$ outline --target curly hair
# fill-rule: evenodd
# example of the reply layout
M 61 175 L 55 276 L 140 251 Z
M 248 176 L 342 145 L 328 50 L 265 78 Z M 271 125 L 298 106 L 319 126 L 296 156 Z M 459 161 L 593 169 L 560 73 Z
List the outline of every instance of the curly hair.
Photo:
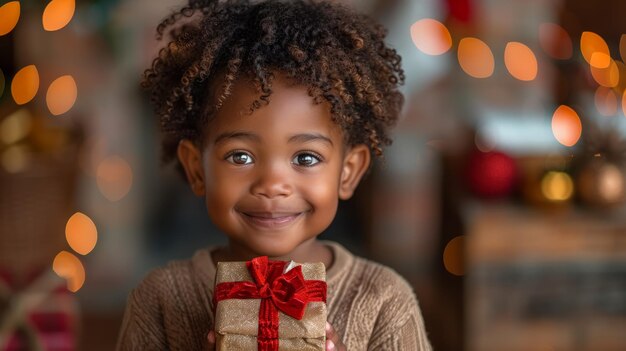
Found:
M 390 144 L 389 129 L 396 123 L 405 99 L 397 88 L 405 79 L 400 56 L 383 42 L 387 32 L 385 28 L 366 15 L 357 13 L 338 3 L 310 0 L 223 0 L 190 0 L 186 6 L 165 18 L 157 27 L 157 37 L 161 40 L 166 30 L 171 39 L 154 60 L 151 67 L 145 71 L 142 86 L 148 90 L 161 124 L 163 161 L 168 162 L 176 159 L 176 149 L 181 139 L 189 139 L 201 144 L 206 124 L 230 95 L 235 81 L 242 76 L 249 76 L 259 94 L 250 107 L 249 113 L 270 102 L 273 72 L 281 72 L 294 82 L 305 87 L 316 104 L 326 101 L 330 104 L 332 120 L 342 128 L 347 145 L 366 144 L 373 155 L 382 156 L 382 146 Z

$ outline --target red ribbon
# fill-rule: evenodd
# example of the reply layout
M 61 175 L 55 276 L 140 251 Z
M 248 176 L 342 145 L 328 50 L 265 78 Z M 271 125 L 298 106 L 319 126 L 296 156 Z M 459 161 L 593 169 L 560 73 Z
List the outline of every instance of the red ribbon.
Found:
M 214 298 L 215 304 L 226 299 L 261 299 L 257 342 L 259 351 L 278 351 L 278 339 L 279 311 L 299 320 L 303 318 L 306 307 L 309 302 L 326 302 L 326 283 L 322 281 L 304 279 L 301 266 L 297 266 L 283 274 L 286 261 L 269 261 L 267 256 L 261 256 L 245 263 L 254 281 L 223 282 L 218 284 L 215 289 Z

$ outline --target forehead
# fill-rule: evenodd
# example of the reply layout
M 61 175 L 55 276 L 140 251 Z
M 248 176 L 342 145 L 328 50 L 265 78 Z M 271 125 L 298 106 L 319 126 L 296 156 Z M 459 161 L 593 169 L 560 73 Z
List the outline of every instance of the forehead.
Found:
M 294 83 L 282 74 L 275 74 L 271 87 L 272 92 L 267 105 L 263 104 L 250 115 L 249 111 L 253 102 L 261 96 L 250 78 L 241 78 L 236 81 L 231 90 L 231 94 L 223 104 L 221 108 L 208 124 L 207 136 L 210 141 L 222 133 L 226 132 L 239 131 L 253 132 L 265 137 L 312 132 L 316 132 L 325 134 L 332 138 L 342 139 L 342 133 L 340 127 L 332 121 L 329 102 L 324 101 L 319 104 L 315 104 L 313 98 L 309 96 L 306 87 Z

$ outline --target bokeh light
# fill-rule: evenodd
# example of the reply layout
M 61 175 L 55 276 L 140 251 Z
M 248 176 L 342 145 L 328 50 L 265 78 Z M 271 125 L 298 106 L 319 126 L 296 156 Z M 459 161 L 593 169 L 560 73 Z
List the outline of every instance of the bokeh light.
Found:
M 133 177 L 132 170 L 130 166 L 125 160 L 118 156 L 112 156 L 103 160 L 98 166 L 96 173 L 98 187 L 104 197 L 111 201 L 118 201 L 125 197 L 131 189 Z
M 596 107 L 599 113 L 605 116 L 613 116 L 617 114 L 618 106 L 618 100 L 616 95 L 613 89 L 608 88 L 601 86 L 596 89 L 594 98 Z
M 591 60 L 594 53 L 601 53 L 606 55 L 610 57 L 610 52 L 607 44 L 603 38 L 597 34 L 589 31 L 586 31 L 582 33 L 580 44 L 581 52 L 586 62 L 591 63 Z
M 609 203 L 614 203 L 619 201 L 624 197 L 625 187 L 623 174 L 617 166 L 606 163 L 598 171 L 598 193 L 601 199 Z
M 59 30 L 66 26 L 71 20 L 75 11 L 75 0 L 52 0 L 46 7 L 43 13 L 42 20 L 44 29 L 47 31 L 54 31 Z
M 85 281 L 85 270 L 79 259 L 74 255 L 66 251 L 62 251 L 57 254 L 53 262 L 53 271 L 60 277 L 66 279 L 68 291 L 77 292 L 82 287 Z
M 571 38 L 565 29 L 558 25 L 553 23 L 545 23 L 539 26 L 539 41 L 542 48 L 551 58 L 565 60 L 571 58 L 573 51 L 573 46 Z
M 81 212 L 77 212 L 68 219 L 65 230 L 67 242 L 73 250 L 82 255 L 86 255 L 93 250 L 97 242 L 97 229 L 93 221 L 87 216 Z
M 20 5 L 19 1 L 12 1 L 0 6 L 0 37 L 9 33 L 14 29 L 18 22 L 20 15 Z
M 56 115 L 60 115 L 65 113 L 71 109 L 76 101 L 77 97 L 77 87 L 75 81 L 72 76 L 66 75 L 58 78 L 52 82 L 47 91 L 46 98 L 46 103 L 51 114 Z
M 35 65 L 29 65 L 19 70 L 15 75 L 11 84 L 11 90 L 13 98 L 18 105 L 26 104 L 34 98 L 39 88 L 39 74 Z
M 464 256 L 465 236 L 461 235 L 456 237 L 449 241 L 444 250 L 443 256 L 443 260 L 444 266 L 448 272 L 455 275 L 460 276 L 464 275 Z
M 616 87 L 619 82 L 619 69 L 615 61 L 609 57 L 602 53 L 594 53 L 591 60 L 590 67 L 591 72 L 592 76 L 597 83 L 602 86 L 607 87 Z M 603 68 L 602 65 L 606 65 Z
M 600 52 L 596 52 L 592 54 L 591 59 L 589 63 L 592 67 L 599 68 L 599 69 L 608 68 L 611 63 L 612 59 L 610 56 L 604 53 Z
M 421 51 L 429 55 L 440 55 L 448 51 L 452 45 L 452 39 L 449 30 L 440 22 L 433 19 L 428 18 L 419 20 L 412 25 L 410 29 L 411 37 L 416 47 Z
M 626 34 L 622 34 L 622 35 L 619 39 L 619 53 L 622 57 L 622 61 L 625 61 L 626 63 Z
M 614 88 L 619 92 L 626 90 L 626 66 L 622 61 L 614 60 L 614 61 L 618 68 L 619 76 L 619 81 L 616 87 Z
M 486 78 L 492 76 L 494 69 L 494 57 L 492 52 L 488 45 L 479 39 L 470 37 L 462 39 L 459 44 L 458 51 L 458 60 L 461 67 L 467 74 L 475 78 Z
M 25 146 L 19 145 L 13 145 L 4 150 L 0 156 L 0 163 L 5 171 L 9 173 L 18 173 L 24 171 L 28 166 L 30 162 L 31 157 L 29 151 Z
M 565 105 L 562 105 L 557 108 L 553 115 L 552 122 L 552 128 L 553 134 L 559 143 L 569 147 L 575 145 L 580 138 L 582 131 L 582 124 L 579 116 L 573 109 Z
M 551 201 L 558 202 L 567 201 L 573 196 L 574 188 L 574 184 L 572 179 L 566 172 L 550 171 L 544 175 L 541 181 L 541 191 L 545 198 Z
M 5 118 L 0 123 L 0 141 L 7 145 L 15 143 L 27 136 L 31 129 L 32 125 L 32 117 L 30 113 L 27 109 L 22 108 L 14 112 Z
M 517 42 L 509 42 L 506 46 L 504 56 L 505 65 L 510 74 L 515 78 L 522 81 L 533 81 L 537 75 L 538 67 L 537 60 L 532 50 L 524 44 Z

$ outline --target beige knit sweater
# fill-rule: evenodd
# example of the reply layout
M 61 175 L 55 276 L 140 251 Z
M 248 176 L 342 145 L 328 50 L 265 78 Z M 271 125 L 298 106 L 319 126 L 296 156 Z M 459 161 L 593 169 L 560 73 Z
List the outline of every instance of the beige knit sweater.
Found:
M 349 350 L 431 350 L 417 301 L 411 288 L 395 271 L 381 265 L 353 255 L 337 243 L 325 241 L 334 253 L 334 263 L 327 272 L 328 296 L 328 321 L 334 326 Z M 117 345 L 117 350 L 207 350 L 206 336 L 213 323 L 213 316 L 211 306 L 216 269 L 210 255 L 211 247 L 196 252 L 190 260 L 173 261 L 163 268 L 155 269 L 130 293 Z

